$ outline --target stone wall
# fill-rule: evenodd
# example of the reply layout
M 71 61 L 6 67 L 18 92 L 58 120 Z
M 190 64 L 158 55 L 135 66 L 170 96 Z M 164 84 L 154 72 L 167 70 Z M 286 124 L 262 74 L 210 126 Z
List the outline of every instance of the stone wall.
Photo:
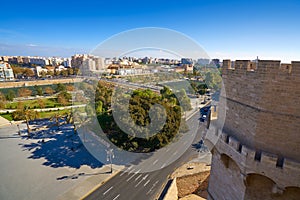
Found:
M 80 78 L 67 78 L 65 79 L 52 79 L 40 80 L 28 81 L 10 82 L 0 82 L 0 88 L 7 88 L 22 87 L 26 86 L 43 85 L 48 85 L 62 83 L 70 83 L 79 82 L 83 80 Z
M 250 197 L 249 188 L 247 184 L 247 179 L 253 175 L 263 177 L 262 180 L 270 180 L 273 184 L 270 191 L 263 191 L 263 187 L 259 190 L 256 189 L 255 197 L 269 193 L 270 198 L 284 199 L 288 196 L 292 194 L 292 196 L 300 195 L 300 163 L 288 159 L 284 159 L 283 162 L 280 162 L 282 158 L 270 153 L 260 152 L 260 156 L 257 160 L 257 151 L 256 151 L 245 145 L 241 145 L 239 141 L 224 132 L 219 131 L 215 134 L 220 134 L 219 140 L 213 150 L 213 154 L 211 170 L 211 175 L 209 183 L 209 189 L 210 199 L 257 199 Z M 263 195 L 258 199 L 265 199 Z M 290 188 L 294 188 L 294 190 L 290 192 Z M 245 196 L 246 190 L 248 197 Z
M 293 62 L 290 64 L 281 64 L 280 61 L 261 61 L 255 62 L 240 60 L 233 62 L 229 60 L 223 60 L 223 81 L 226 89 L 221 94 L 221 105 L 225 107 L 218 110 L 227 112 L 225 114 L 221 112 L 219 116 L 226 116 L 225 119 L 224 127 L 211 127 L 213 134 L 220 138 L 213 149 L 212 167 L 209 185 L 209 199 L 297 199 L 300 194 L 300 131 L 300 62 Z
M 251 61 L 236 61 L 232 67 L 230 60 L 225 60 L 223 64 L 223 80 L 225 85 L 227 106 L 226 119 L 224 128 L 229 134 L 234 136 L 242 142 L 256 149 L 260 149 L 267 152 L 271 152 L 300 162 L 300 157 L 298 152 L 300 144 L 300 139 L 299 135 L 300 125 L 300 62 L 294 62 L 290 65 L 285 64 L 281 66 L 280 61 L 258 61 L 256 70 L 250 70 Z

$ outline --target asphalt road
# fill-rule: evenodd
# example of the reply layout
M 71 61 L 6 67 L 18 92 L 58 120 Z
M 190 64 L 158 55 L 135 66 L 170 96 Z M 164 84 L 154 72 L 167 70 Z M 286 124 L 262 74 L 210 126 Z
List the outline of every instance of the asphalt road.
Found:
M 158 193 L 162 191 L 162 187 L 166 184 L 168 176 L 177 168 L 198 155 L 198 149 L 194 147 L 200 141 L 203 134 L 206 130 L 205 123 L 199 122 L 200 114 L 198 111 L 196 114 L 187 121 L 190 131 L 184 134 L 178 141 L 171 144 L 169 148 L 163 148 L 152 154 L 150 158 L 147 158 L 145 162 L 139 165 L 140 169 L 132 166 L 129 166 L 112 178 L 84 199 L 88 200 L 98 199 L 105 200 L 148 200 L 156 199 L 159 195 Z M 148 167 L 147 173 L 143 168 Z M 152 168 L 157 170 L 153 171 L 149 170 Z M 140 173 L 140 171 L 144 171 L 144 173 Z

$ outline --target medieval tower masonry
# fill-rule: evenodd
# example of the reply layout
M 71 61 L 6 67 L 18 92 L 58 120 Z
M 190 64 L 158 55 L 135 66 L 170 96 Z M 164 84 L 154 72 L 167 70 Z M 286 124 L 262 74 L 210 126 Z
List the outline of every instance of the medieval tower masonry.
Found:
M 221 92 L 220 101 L 220 106 L 224 105 L 226 114 L 224 126 L 218 126 L 218 122 L 210 125 L 215 127 L 213 133 L 219 138 L 212 150 L 212 165 L 209 186 L 208 190 L 209 194 L 209 199 L 218 200 L 224 199 L 228 200 L 255 199 L 262 199 L 266 200 L 273 199 L 300 199 L 300 62 L 293 62 L 290 64 L 281 64 L 280 61 L 266 60 L 260 60 L 256 62 L 252 62 L 247 60 L 239 60 L 232 62 L 229 60 L 223 60 L 222 76 L 225 88 L 225 92 Z

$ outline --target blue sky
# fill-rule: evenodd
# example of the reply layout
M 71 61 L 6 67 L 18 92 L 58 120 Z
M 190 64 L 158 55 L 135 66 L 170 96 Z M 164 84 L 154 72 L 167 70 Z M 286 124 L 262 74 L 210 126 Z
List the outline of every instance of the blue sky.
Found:
M 155 0 L 147 1 L 117 1 L 113 0 L 107 1 L 61 1 L 54 0 L 48 2 L 22 1 L 5 1 L 1 2 L 0 23 L 0 55 L 27 55 L 56 56 L 69 56 L 75 53 L 89 52 L 98 44 L 115 34 L 131 29 L 145 27 L 159 27 L 171 29 L 182 33 L 192 38 L 202 46 L 211 58 L 252 59 L 258 56 L 262 59 L 279 59 L 287 62 L 291 60 L 300 60 L 300 11 L 300 2 L 291 0 L 239 1 L 196 0 L 176 1 Z

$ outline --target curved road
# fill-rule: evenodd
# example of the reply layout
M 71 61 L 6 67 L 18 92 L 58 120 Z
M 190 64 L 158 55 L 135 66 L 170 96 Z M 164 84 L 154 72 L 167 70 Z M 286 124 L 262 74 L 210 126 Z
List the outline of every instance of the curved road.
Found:
M 161 168 L 158 170 L 146 173 L 139 173 L 141 170 L 129 166 L 108 181 L 85 198 L 87 200 L 99 199 L 104 200 L 148 200 L 157 199 L 163 187 L 166 183 L 168 177 L 173 171 L 184 163 L 194 158 L 199 154 L 198 151 L 193 144 L 198 144 L 201 139 L 203 134 L 206 130 L 205 124 L 199 121 L 200 114 L 198 112 L 186 122 L 191 130 L 186 133 L 176 142 L 170 145 L 170 147 L 161 149 L 154 153 L 151 157 L 146 160 L 151 162 L 146 162 L 148 167 Z M 172 160 L 172 157 L 178 157 L 177 153 L 182 151 L 184 152 L 176 161 L 172 162 L 168 165 L 168 161 Z M 196 135 L 192 134 L 196 129 Z

